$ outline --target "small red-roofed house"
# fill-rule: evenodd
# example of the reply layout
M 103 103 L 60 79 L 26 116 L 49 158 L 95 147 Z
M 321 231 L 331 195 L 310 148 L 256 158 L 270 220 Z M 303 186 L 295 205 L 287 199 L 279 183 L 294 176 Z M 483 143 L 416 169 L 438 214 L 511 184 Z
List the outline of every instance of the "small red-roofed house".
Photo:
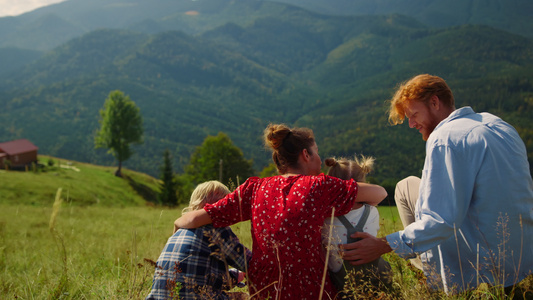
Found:
M 24 166 L 29 165 L 33 162 L 37 162 L 37 154 L 38 148 L 27 139 L 21 139 L 17 140 L 7 142 L 0 143 L 0 168 L 6 168 L 6 161 L 9 161 L 9 166 L 15 168 Z

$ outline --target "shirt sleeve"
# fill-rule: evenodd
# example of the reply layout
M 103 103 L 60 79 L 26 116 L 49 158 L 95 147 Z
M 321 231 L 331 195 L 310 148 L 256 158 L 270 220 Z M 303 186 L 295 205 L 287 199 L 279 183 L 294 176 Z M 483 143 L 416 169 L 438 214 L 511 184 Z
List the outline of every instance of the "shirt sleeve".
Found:
M 320 175 L 315 183 L 320 186 L 314 189 L 323 196 L 321 196 L 322 201 L 321 202 L 323 206 L 321 210 L 325 213 L 325 217 L 331 217 L 331 207 L 335 208 L 335 216 L 343 215 L 349 212 L 352 208 L 356 200 L 358 189 L 357 182 L 352 179 L 348 180 L 342 180 L 338 178 L 326 175 Z
M 249 220 L 251 217 L 251 207 L 254 189 L 259 180 L 259 177 L 251 177 L 243 184 L 238 187 L 235 191 L 213 204 L 206 204 L 204 208 L 211 218 L 213 222 L 212 223 L 215 228 L 230 226 L 239 222 Z
M 213 253 L 221 260 L 241 271 L 246 272 L 248 267 L 248 263 L 251 257 L 252 252 L 243 245 L 240 242 L 237 236 L 233 232 L 230 227 L 216 228 L 210 246 Z
M 439 145 L 428 148 L 425 165 L 422 176 L 420 195 L 417 203 L 416 222 L 412 223 L 403 230 L 392 234 L 386 237 L 389 244 L 398 255 L 405 258 L 414 258 L 416 253 L 424 252 L 438 245 L 454 235 L 456 229 L 460 227 L 466 215 L 472 197 L 476 175 L 482 157 L 481 152 L 472 147 L 467 152 L 464 147 L 455 147 L 448 145 Z

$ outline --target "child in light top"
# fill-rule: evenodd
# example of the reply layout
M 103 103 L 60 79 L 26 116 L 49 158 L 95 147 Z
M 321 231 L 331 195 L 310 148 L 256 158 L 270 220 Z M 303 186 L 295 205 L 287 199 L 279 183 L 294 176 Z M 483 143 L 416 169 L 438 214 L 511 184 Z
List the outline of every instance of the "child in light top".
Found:
M 386 261 L 381 258 L 371 263 L 356 267 L 343 260 L 336 245 L 354 242 L 357 241 L 349 236 L 355 232 L 359 232 L 364 231 L 376 237 L 379 227 L 379 213 L 376 207 L 361 203 L 361 207 L 353 209 L 345 215 L 333 218 L 327 218 L 322 231 L 323 239 L 323 243 L 325 247 L 332 246 L 329 253 L 328 266 L 330 277 L 339 292 L 343 292 L 346 281 L 346 275 L 353 269 L 359 278 L 366 277 L 375 286 L 381 283 L 388 285 L 391 279 L 390 275 L 390 266 Z M 361 159 L 355 158 L 351 160 L 343 158 L 339 159 L 331 158 L 326 159 L 325 163 L 329 168 L 328 175 L 336 177 L 344 180 L 353 179 L 360 183 L 366 181 L 366 175 L 372 171 L 374 163 L 374 158 L 361 156 Z M 330 225 L 333 225 L 331 237 L 330 234 Z

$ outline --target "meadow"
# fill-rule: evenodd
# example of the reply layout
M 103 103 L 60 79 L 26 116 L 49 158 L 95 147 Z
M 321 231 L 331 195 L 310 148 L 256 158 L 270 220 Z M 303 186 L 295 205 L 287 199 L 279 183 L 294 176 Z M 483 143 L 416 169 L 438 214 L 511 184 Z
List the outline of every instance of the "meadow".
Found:
M 150 289 L 154 268 L 150 261 L 156 261 L 167 239 L 172 233 L 174 219 L 181 214 L 181 208 L 159 208 L 150 206 L 132 207 L 100 207 L 92 206 L 84 207 L 74 206 L 64 200 L 59 207 L 38 207 L 26 205 L 0 205 L 0 294 L 2 299 L 42 299 L 51 298 L 74 299 L 140 299 L 146 296 Z M 250 226 L 247 222 L 233 226 L 234 231 L 245 245 L 251 248 Z M 382 207 L 386 212 L 390 207 Z
M 63 202 L 61 207 L 37 207 L 25 205 L 0 205 L 0 299 L 142 299 L 149 293 L 154 269 L 153 264 L 171 233 L 173 220 L 180 215 L 180 208 L 171 209 L 146 206 L 142 207 L 79 207 Z M 455 296 L 447 296 L 438 292 L 431 292 L 425 287 L 423 275 L 397 256 L 385 255 L 395 271 L 393 288 L 389 292 L 375 291 L 362 293 L 360 298 L 401 299 L 418 299 L 422 297 L 430 299 L 501 299 L 505 298 L 495 290 L 486 289 L 479 292 Z M 382 218 L 382 232 L 391 232 L 400 225 L 395 207 L 379 207 Z M 251 246 L 250 227 L 249 223 L 234 225 L 234 231 L 247 246 Z M 531 287 L 531 277 L 525 285 Z
M 71 169 L 59 170 L 42 174 L 31 172 L 0 172 L 0 299 L 143 299 L 149 292 L 154 271 L 154 264 L 173 229 L 173 222 L 181 213 L 182 207 L 173 208 L 161 207 L 139 200 L 138 190 L 133 189 L 131 182 L 137 180 L 138 184 L 132 184 L 138 187 L 145 178 L 128 170 L 129 185 L 111 175 L 114 169 L 76 164 L 77 171 Z M 393 285 L 388 291 L 353 287 L 361 299 L 506 299 L 501 288 L 483 285 L 475 291 L 451 296 L 428 290 L 424 275 L 404 260 L 393 254 L 387 254 L 384 258 L 391 263 L 394 272 Z M 396 207 L 390 206 L 380 206 L 381 226 L 380 237 L 402 228 Z M 234 231 L 245 245 L 251 248 L 250 226 L 249 222 L 233 225 Z M 533 293 L 533 275 L 520 283 L 524 290 Z M 149 179 L 145 186 L 156 184 Z

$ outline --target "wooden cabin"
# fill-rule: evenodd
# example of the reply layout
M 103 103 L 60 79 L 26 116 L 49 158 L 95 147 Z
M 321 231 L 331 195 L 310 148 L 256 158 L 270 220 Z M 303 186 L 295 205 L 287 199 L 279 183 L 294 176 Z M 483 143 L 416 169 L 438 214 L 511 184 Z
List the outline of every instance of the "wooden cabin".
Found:
M 21 168 L 37 161 L 37 156 L 38 148 L 27 139 L 20 139 L 18 140 L 10 141 L 8 142 L 0 143 L 0 169 L 6 168 L 7 161 L 9 161 L 9 168 Z

